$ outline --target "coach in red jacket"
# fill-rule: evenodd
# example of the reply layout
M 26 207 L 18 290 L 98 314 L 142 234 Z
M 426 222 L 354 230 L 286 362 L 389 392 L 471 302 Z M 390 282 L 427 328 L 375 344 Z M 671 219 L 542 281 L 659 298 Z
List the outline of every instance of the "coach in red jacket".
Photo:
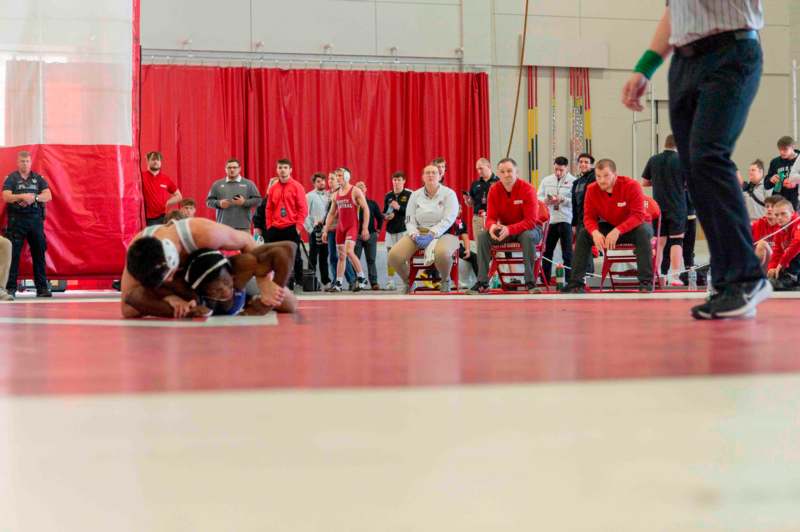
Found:
M 489 190 L 487 201 L 486 232 L 480 233 L 477 239 L 478 251 L 478 281 L 467 293 L 486 293 L 489 287 L 488 274 L 492 245 L 510 242 L 517 242 L 521 244 L 524 260 L 524 277 L 528 291 L 535 291 L 535 280 L 533 276 L 533 262 L 535 258 L 535 248 L 542 238 L 541 226 L 537 224 L 539 220 L 539 205 L 534 187 L 525 181 L 518 178 L 517 163 L 509 157 L 498 162 L 497 173 L 499 179 Z
M 609 159 L 601 159 L 596 166 L 596 182 L 588 186 L 584 203 L 584 228 L 578 233 L 570 281 L 561 291 L 568 293 L 585 293 L 584 279 L 593 243 L 598 249 L 612 250 L 619 244 L 635 244 L 640 292 L 651 292 L 653 288 L 652 251 L 651 240 L 653 233 L 645 203 L 645 196 L 639 183 L 627 176 L 617 176 L 615 163 Z
M 287 159 L 279 159 L 276 164 L 277 179 L 268 187 L 265 213 L 267 230 L 264 236 L 265 243 L 272 243 L 280 241 L 292 241 L 301 247 L 300 230 L 308 213 L 308 207 L 303 186 L 292 177 L 292 163 Z M 302 284 L 302 262 L 300 253 L 296 253 L 294 269 L 294 280 L 289 282 L 290 289 L 294 287 L 294 281 Z

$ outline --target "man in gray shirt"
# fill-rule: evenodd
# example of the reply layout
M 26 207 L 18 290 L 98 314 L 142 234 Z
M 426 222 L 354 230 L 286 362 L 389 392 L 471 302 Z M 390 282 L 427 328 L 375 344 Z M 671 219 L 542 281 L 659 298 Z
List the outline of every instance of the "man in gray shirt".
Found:
M 240 175 L 241 164 L 237 159 L 232 158 L 226 162 L 226 177 L 218 180 L 213 183 L 206 200 L 206 206 L 216 209 L 216 221 L 233 228 L 249 232 L 251 224 L 251 210 L 259 205 L 262 199 L 254 183 Z
M 321 173 L 314 173 L 312 179 L 313 189 L 306 194 L 306 199 L 308 206 L 308 214 L 304 222 L 304 227 L 309 236 L 309 268 L 313 270 L 319 265 L 321 284 L 327 289 L 330 282 L 328 267 L 328 249 L 327 242 L 322 242 L 322 231 L 328 212 L 330 204 L 330 197 L 326 189 L 326 176 Z
M 700 0 L 668 0 L 666 8 L 652 38 L 649 49 L 643 54 L 623 88 L 622 101 L 625 106 L 635 111 L 642 111 L 641 98 L 658 66 L 674 51 L 669 72 L 669 113 L 681 164 L 691 197 L 706 235 L 711 257 L 711 272 L 715 293 L 704 303 L 691 309 L 695 319 L 749 318 L 755 316 L 756 306 L 773 292 L 753 250 L 751 228 L 731 154 L 745 123 L 761 77 L 763 58 L 758 32 L 764 25 L 762 0 L 730 0 L 715 2 Z

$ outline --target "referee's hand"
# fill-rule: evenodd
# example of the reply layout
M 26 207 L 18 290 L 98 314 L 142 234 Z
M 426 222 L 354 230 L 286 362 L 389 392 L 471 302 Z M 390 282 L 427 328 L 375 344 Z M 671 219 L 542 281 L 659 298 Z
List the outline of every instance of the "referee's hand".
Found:
M 633 111 L 640 112 L 644 110 L 644 107 L 640 101 L 647 88 L 649 81 L 642 73 L 634 72 L 625 84 L 622 93 L 622 102 L 624 106 Z

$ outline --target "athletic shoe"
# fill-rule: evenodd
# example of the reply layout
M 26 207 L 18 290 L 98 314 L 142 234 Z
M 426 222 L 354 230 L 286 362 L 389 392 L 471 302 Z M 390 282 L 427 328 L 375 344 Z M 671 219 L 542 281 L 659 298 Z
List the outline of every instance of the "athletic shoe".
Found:
M 451 290 L 451 281 L 449 280 L 442 280 L 440 284 L 439 291 L 442 293 L 449 293 Z
M 570 282 L 560 290 L 560 293 L 565 294 L 586 294 L 586 289 L 585 284 L 581 283 L 576 283 Z
M 117 291 L 121 291 L 121 281 L 119 280 L 116 280 L 112 281 L 112 289 L 116 290 Z
M 772 294 L 773 290 L 772 286 L 767 280 L 762 278 L 755 281 L 728 285 L 722 292 L 720 297 L 715 303 L 712 314 L 714 318 L 733 318 L 744 317 L 751 311 L 755 309 L 758 304 L 765 300 Z
M 542 290 L 538 287 L 537 287 L 535 283 L 529 282 L 530 283 L 526 283 L 525 287 L 529 294 L 535 294 L 542 293 Z
M 397 289 L 395 284 L 393 280 L 390 280 L 387 284 L 385 289 L 389 291 L 396 291 Z
M 414 293 L 414 289 L 413 286 L 406 284 L 403 290 L 403 292 L 405 295 L 409 295 Z
M 374 291 L 378 291 L 382 289 L 378 283 L 375 283 L 371 285 L 371 289 Z
M 337 279 L 337 281 L 331 284 L 331 286 L 325 291 L 332 293 L 338 292 L 342 292 L 343 290 L 342 284 Z
M 782 271 L 777 279 L 771 280 L 772 287 L 776 291 L 797 291 L 800 287 L 798 283 L 798 279 L 787 272 L 786 271 Z
M 467 294 L 472 295 L 484 294 L 488 293 L 489 289 L 488 283 L 484 283 L 478 280 L 467 292 Z
M 641 293 L 652 293 L 654 290 L 653 283 L 651 282 L 642 283 L 640 282 L 638 287 L 638 291 Z
M 51 291 L 47 288 L 42 288 L 44 289 L 37 289 L 36 296 L 38 298 L 50 298 L 53 296 L 52 295 Z
M 667 277 L 667 282 L 668 286 L 673 287 L 681 287 L 685 286 L 683 282 L 680 278 L 680 274 L 670 273 Z
M 14 301 L 15 299 L 13 295 L 8 293 L 5 288 L 0 288 L 0 301 L 6 302 L 10 301 Z
M 756 306 L 769 297 L 773 290 L 772 285 L 763 278 L 755 281 L 731 284 L 718 293 L 712 295 L 706 303 L 692 308 L 692 316 L 696 319 L 724 319 L 751 318 L 756 315 Z

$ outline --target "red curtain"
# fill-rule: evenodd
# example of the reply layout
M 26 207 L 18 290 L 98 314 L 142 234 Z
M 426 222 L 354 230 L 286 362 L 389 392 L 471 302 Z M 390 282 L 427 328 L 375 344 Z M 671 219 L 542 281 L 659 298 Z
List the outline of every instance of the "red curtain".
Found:
M 311 173 L 319 171 L 326 173 L 341 165 L 351 169 L 354 181 L 363 180 L 368 186 L 368 196 L 382 205 L 382 197 L 391 187 L 390 174 L 398 169 L 407 172 L 409 189 L 421 186 L 421 170 L 433 157 L 442 156 L 449 162 L 445 182 L 460 196 L 474 178 L 476 158 L 489 156 L 488 80 L 486 74 L 262 69 L 151 65 L 142 67 L 141 113 L 141 153 L 155 150 L 164 153 L 163 171 L 177 180 L 183 195 L 198 200 L 199 214 L 212 217 L 214 213 L 203 205 L 212 181 L 224 176 L 225 161 L 234 156 L 242 161 L 244 176 L 255 181 L 262 193 L 269 179 L 275 175 L 275 161 L 280 158 L 292 159 L 295 177 L 309 190 Z

